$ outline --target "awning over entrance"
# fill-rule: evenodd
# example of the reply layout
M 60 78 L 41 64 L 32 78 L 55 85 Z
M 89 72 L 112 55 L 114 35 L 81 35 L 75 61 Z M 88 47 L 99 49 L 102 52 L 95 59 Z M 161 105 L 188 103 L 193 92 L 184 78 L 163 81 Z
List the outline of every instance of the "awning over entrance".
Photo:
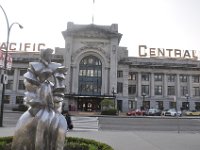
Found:
M 73 101 L 77 104 L 77 110 L 80 111 L 85 111 L 89 112 L 100 111 L 101 109 L 101 101 L 104 99 L 109 99 L 113 100 L 116 98 L 111 95 L 88 95 L 72 94 L 66 94 L 65 97 L 72 100 Z

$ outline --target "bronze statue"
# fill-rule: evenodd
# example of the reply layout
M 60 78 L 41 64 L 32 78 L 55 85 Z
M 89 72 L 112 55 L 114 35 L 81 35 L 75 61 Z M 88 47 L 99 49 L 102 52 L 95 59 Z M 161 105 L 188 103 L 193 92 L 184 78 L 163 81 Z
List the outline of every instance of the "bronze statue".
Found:
M 29 106 L 29 109 L 22 115 L 18 121 L 12 144 L 12 150 L 63 150 L 65 138 L 67 130 L 67 125 L 65 117 L 61 114 L 62 104 L 64 93 L 65 86 L 64 81 L 67 69 L 59 63 L 51 62 L 51 58 L 53 50 L 51 49 L 45 49 L 40 52 L 41 59 L 40 62 L 30 62 L 29 67 L 27 71 L 24 75 L 24 83 L 26 91 L 25 94 L 24 103 Z

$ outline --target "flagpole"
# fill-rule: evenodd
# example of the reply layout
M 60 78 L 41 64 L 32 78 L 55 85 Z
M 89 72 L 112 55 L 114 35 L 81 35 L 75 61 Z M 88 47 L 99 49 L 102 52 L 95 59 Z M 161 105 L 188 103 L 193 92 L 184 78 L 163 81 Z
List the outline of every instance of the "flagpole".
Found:
M 93 0 L 93 6 L 92 19 L 92 24 L 94 24 L 94 8 L 95 0 Z

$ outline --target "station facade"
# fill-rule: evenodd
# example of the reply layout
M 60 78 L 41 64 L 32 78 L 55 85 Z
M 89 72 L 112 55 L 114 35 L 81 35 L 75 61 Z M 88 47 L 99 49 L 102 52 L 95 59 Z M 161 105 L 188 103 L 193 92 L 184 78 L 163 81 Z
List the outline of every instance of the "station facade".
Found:
M 119 46 L 122 34 L 118 32 L 118 25 L 114 24 L 107 26 L 91 24 L 87 25 L 80 25 L 69 22 L 66 30 L 62 32 L 65 42 L 65 47 L 63 48 L 56 47 L 52 60 L 53 61 L 61 63 L 67 67 L 68 69 L 65 82 L 66 86 L 64 105 L 65 108 L 71 111 L 100 111 L 101 107 L 100 102 L 104 99 L 110 99 L 114 101 L 116 107 L 119 111 L 126 112 L 132 109 L 140 108 L 142 107 L 146 109 L 152 108 L 167 109 L 171 108 L 196 110 L 194 109 L 200 109 L 200 63 L 197 59 L 156 57 L 129 57 L 127 48 Z M 24 94 L 23 75 L 27 70 L 29 61 L 39 61 L 39 52 L 11 52 L 13 59 L 13 67 L 8 73 L 8 83 L 6 86 L 6 99 L 4 99 L 5 106 L 12 107 L 22 103 Z

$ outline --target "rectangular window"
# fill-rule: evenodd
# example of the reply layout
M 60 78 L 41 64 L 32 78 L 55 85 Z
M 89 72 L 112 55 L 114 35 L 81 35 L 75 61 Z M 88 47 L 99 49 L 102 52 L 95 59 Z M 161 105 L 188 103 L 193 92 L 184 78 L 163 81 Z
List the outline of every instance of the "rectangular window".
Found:
M 23 76 L 27 71 L 27 69 L 20 69 L 20 76 Z
M 130 100 L 128 102 L 128 107 L 129 109 L 133 109 L 133 102 L 134 101 Z
M 193 83 L 199 83 L 200 79 L 199 80 L 199 75 L 196 75 L 192 76 L 192 79 Z
M 157 85 L 156 87 L 155 85 L 155 95 L 162 95 L 162 86 L 161 85 Z
M 193 96 L 200 96 L 200 92 L 199 89 L 200 91 L 199 87 L 193 87 Z
M 172 108 L 176 109 L 176 102 L 169 102 L 169 108 L 172 109 Z
M 158 109 L 163 110 L 163 101 L 157 101 Z
M 200 102 L 195 102 L 195 109 L 199 111 L 200 111 Z
M 183 86 L 179 87 L 181 88 L 181 96 L 186 96 L 184 95 L 188 94 L 188 90 L 187 86 Z
M 188 78 L 187 80 L 188 76 L 186 75 L 180 75 L 180 82 L 187 82 Z
M 10 69 L 12 70 L 7 70 L 7 75 L 12 76 L 14 75 L 14 69 Z
M 5 104 L 9 104 L 10 102 L 10 96 L 8 95 L 4 95 L 4 99 L 3 99 Z
M 162 81 L 163 79 L 163 75 L 161 74 L 155 74 L 154 76 L 154 80 L 157 81 Z
M 123 77 L 123 71 L 117 71 L 117 77 L 119 78 Z
M 16 96 L 16 104 L 23 104 L 23 98 L 25 97 L 21 96 Z
M 149 85 L 142 85 L 142 92 L 141 90 L 142 93 L 140 94 L 146 93 L 144 94 L 149 95 Z
M 25 90 L 25 88 L 23 80 L 19 80 L 18 89 L 21 90 Z
M 129 85 L 128 88 L 128 94 L 133 95 L 131 94 L 136 94 L 136 85 Z
M 127 79 L 132 80 L 136 81 L 136 73 L 132 72 L 129 72 L 129 78 Z
M 8 83 L 6 85 L 6 89 L 8 90 L 12 90 L 13 86 L 13 80 L 8 80 Z
M 168 95 L 175 95 L 175 87 L 173 86 L 168 86 Z
M 168 82 L 175 82 L 176 80 L 176 76 L 174 74 L 170 74 L 168 75 L 167 76 Z
M 149 73 L 145 73 L 141 75 L 142 81 L 149 81 Z
M 123 83 L 117 82 L 117 93 L 123 93 Z

